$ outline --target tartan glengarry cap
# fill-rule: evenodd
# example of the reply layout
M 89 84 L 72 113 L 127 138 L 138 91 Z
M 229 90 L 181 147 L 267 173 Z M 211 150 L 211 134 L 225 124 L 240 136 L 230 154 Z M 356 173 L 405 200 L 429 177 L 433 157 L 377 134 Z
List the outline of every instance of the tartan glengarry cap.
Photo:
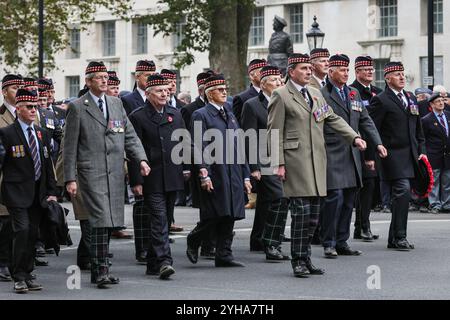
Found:
M 252 72 L 254 70 L 262 68 L 267 65 L 267 61 L 264 59 L 255 59 L 251 61 L 250 62 L 248 66 L 248 73 Z
M 328 58 L 330 57 L 330 53 L 328 49 L 326 48 L 316 48 L 312 50 L 311 49 L 310 55 L 310 59 L 323 58 L 323 57 Z
M 38 85 L 38 83 L 36 79 L 34 78 L 29 77 L 25 77 L 24 79 L 23 77 L 23 86 L 24 88 L 31 87 L 37 87 Z
M 156 71 L 156 67 L 155 63 L 151 60 L 140 60 L 136 63 L 136 67 L 135 71 L 138 72 L 142 72 L 149 71 L 154 72 Z
M 288 66 L 291 66 L 300 63 L 310 63 L 310 58 L 308 54 L 307 54 L 294 53 L 290 55 L 288 59 Z
M 205 84 L 205 91 L 207 91 L 213 89 L 218 86 L 226 85 L 226 81 L 223 75 L 221 74 L 215 74 L 206 79 Z
M 116 86 L 120 85 L 120 79 L 118 77 L 116 72 L 114 71 L 108 71 L 108 80 L 107 85 L 112 86 Z
M 373 67 L 373 59 L 369 56 L 358 56 L 355 60 L 355 69 L 362 67 Z
M 152 87 L 156 86 L 169 85 L 168 80 L 161 75 L 157 73 L 151 75 L 147 78 L 146 89 Z
M 266 77 L 269 76 L 280 76 L 281 74 L 279 68 L 274 66 L 266 66 L 261 69 L 260 78 L 261 80 Z
M 211 70 L 207 70 L 209 71 L 199 73 L 196 78 L 198 87 L 199 87 L 205 84 L 206 79 L 213 75 L 215 73 Z
M 37 80 L 38 86 L 39 89 L 48 90 L 53 90 L 54 88 L 53 82 L 52 79 L 46 78 L 41 78 Z
M 88 65 L 85 71 L 85 75 L 91 74 L 92 73 L 103 72 L 107 72 L 107 69 L 103 62 L 91 61 Z
M 36 90 L 30 90 L 22 89 L 22 88 L 17 90 L 15 98 L 16 102 L 17 103 L 22 102 L 26 102 L 37 103 L 38 101 L 38 94 Z
M 332 56 L 331 56 L 329 60 L 329 66 L 332 67 L 348 67 L 350 63 L 350 60 L 348 56 L 344 54 L 336 54 Z
M 399 71 L 404 71 L 404 67 L 402 63 L 400 62 L 389 62 L 385 65 L 384 70 L 384 75 L 386 75 L 389 73 Z
M 22 76 L 13 74 L 8 74 L 4 76 L 2 82 L 2 89 L 12 85 L 23 85 L 23 80 Z
M 48 91 L 44 89 L 39 89 L 38 92 L 39 98 L 42 97 L 48 97 Z
M 160 73 L 162 77 L 163 77 L 168 80 L 176 80 L 177 76 L 176 73 L 170 70 L 166 69 L 162 69 Z

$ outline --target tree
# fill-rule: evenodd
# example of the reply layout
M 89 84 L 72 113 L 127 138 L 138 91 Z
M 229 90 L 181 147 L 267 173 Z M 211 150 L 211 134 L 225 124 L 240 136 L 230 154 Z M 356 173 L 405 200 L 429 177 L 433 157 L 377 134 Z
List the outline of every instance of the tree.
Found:
M 20 65 L 25 65 L 31 74 L 37 73 L 38 55 L 38 0 L 9 0 L 0 2 L 0 47 L 2 63 L 6 66 L 4 71 L 16 71 Z M 68 32 L 75 25 L 83 31 L 93 21 L 95 13 L 100 7 L 104 7 L 120 18 L 126 19 L 131 9 L 131 0 L 117 0 L 113 1 L 103 0 L 44 0 L 44 50 L 46 57 L 45 69 L 48 71 L 54 68 L 54 54 L 69 46 Z
M 159 33 L 168 36 L 180 31 L 178 27 L 181 19 L 185 16 L 185 24 L 182 30 L 182 42 L 177 48 L 175 67 L 181 68 L 194 62 L 194 51 L 203 52 L 208 50 L 210 66 L 213 70 L 223 73 L 229 84 L 230 93 L 237 93 L 245 87 L 245 81 L 247 73 L 247 58 L 248 40 L 255 0 L 159 0 L 158 12 L 136 17 L 151 25 L 155 28 L 155 35 Z

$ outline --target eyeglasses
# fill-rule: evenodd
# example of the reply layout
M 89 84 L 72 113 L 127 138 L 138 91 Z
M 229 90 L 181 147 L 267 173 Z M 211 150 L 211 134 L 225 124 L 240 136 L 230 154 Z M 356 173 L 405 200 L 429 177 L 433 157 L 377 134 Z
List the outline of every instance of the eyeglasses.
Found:
M 37 111 L 38 107 L 37 105 L 28 105 L 26 106 L 27 110 L 29 110 L 36 109 Z
M 364 72 L 375 72 L 375 69 L 373 68 L 360 68 L 359 70 L 363 71 Z

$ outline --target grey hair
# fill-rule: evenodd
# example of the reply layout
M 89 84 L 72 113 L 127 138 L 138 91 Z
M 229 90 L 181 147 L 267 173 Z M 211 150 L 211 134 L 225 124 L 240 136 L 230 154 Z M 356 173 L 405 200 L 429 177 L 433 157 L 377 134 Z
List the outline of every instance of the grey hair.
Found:
M 90 73 L 86 75 L 86 79 L 89 79 L 90 80 L 94 78 L 96 74 L 95 71 L 94 73 Z

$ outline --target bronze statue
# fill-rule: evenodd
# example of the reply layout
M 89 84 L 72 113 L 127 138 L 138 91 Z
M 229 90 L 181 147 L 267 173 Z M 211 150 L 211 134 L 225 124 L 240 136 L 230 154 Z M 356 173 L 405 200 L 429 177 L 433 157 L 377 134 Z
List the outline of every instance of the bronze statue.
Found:
M 273 28 L 275 32 L 272 35 L 269 43 L 269 47 L 268 64 L 273 66 L 277 66 L 280 70 L 284 76 L 286 73 L 288 59 L 289 55 L 293 53 L 293 46 L 292 41 L 289 34 L 282 30 L 287 26 L 287 22 L 282 18 L 276 15 L 275 15 L 273 23 Z

